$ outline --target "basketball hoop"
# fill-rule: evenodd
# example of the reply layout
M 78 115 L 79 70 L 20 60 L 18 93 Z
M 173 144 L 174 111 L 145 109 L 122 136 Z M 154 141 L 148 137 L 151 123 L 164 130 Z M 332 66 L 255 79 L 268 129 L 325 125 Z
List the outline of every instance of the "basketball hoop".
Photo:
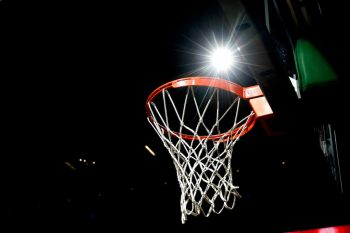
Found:
M 176 169 L 178 181 L 181 189 L 181 197 L 180 201 L 182 224 L 186 221 L 188 215 L 198 216 L 201 212 L 206 218 L 213 212 L 218 214 L 222 212 L 224 208 L 233 209 L 237 197 L 241 197 L 233 183 L 231 165 L 232 151 L 233 147 L 239 138 L 251 130 L 255 123 L 257 118 L 264 118 L 273 114 L 271 109 L 259 86 L 242 87 L 237 84 L 223 79 L 208 77 L 188 77 L 169 82 L 155 89 L 149 96 L 146 103 L 146 109 L 147 119 L 160 138 L 172 157 Z

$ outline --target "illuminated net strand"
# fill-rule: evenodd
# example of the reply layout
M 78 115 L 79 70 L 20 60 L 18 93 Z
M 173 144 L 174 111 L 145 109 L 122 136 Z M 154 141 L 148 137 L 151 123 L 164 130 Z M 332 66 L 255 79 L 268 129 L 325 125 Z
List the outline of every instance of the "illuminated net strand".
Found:
M 236 97 L 232 103 L 223 114 L 219 117 L 219 92 L 215 90 L 208 101 L 203 111 L 201 111 L 194 94 L 193 87 L 188 87 L 184 102 L 182 115 L 180 115 L 168 90 L 162 90 L 164 112 L 162 115 L 153 101 L 149 105 L 153 118 L 149 121 L 168 150 L 173 160 L 177 172 L 177 176 L 181 191 L 181 197 L 180 201 L 181 211 L 181 219 L 183 224 L 187 219 L 187 215 L 192 215 L 197 216 L 202 212 L 207 218 L 213 212 L 219 214 L 224 208 L 233 209 L 235 204 L 236 198 L 240 196 L 237 191 L 238 187 L 233 185 L 231 165 L 232 152 L 232 148 L 239 138 L 241 133 L 245 130 L 248 120 L 255 114 L 252 112 L 242 119 L 238 120 L 238 114 L 240 103 L 240 98 Z M 215 128 L 220 134 L 219 123 L 234 106 L 236 106 L 236 114 L 232 127 L 217 140 L 207 139 L 212 136 Z M 195 106 L 199 119 L 197 124 L 194 129 L 185 124 L 185 112 L 189 96 L 193 98 Z M 217 94 L 216 109 L 216 122 L 209 128 L 203 121 L 204 116 L 212 100 L 215 93 Z M 170 128 L 167 107 L 167 96 L 180 124 L 180 129 L 176 133 Z M 182 130 L 185 129 L 193 134 L 194 138 L 190 140 L 182 138 Z M 205 128 L 208 137 L 202 138 L 198 134 L 198 130 L 201 126 Z M 232 140 L 224 140 L 236 130 L 235 134 Z

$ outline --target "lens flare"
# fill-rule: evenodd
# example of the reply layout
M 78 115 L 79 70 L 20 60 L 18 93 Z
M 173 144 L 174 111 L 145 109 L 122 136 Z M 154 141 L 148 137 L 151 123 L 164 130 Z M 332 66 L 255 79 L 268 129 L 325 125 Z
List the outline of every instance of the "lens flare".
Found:
M 230 70 L 234 64 L 234 58 L 233 54 L 231 50 L 225 47 L 218 47 L 211 53 L 210 60 L 212 66 L 219 72 L 226 72 Z

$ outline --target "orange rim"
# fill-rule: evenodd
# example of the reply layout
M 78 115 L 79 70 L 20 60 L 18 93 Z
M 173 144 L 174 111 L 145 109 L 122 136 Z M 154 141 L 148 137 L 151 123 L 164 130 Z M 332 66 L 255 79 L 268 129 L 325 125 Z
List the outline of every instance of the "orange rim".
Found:
M 233 93 L 239 96 L 244 99 L 248 99 L 257 97 L 263 95 L 260 89 L 258 86 L 246 87 L 242 87 L 237 84 L 227 80 L 210 77 L 188 77 L 171 81 L 164 84 L 155 89 L 148 97 L 146 103 L 146 114 L 151 123 L 155 121 L 151 113 L 149 105 L 153 101 L 156 96 L 164 90 L 172 88 L 177 88 L 191 86 L 206 86 L 220 89 L 228 91 Z M 229 133 L 225 132 L 226 133 L 217 134 L 209 136 L 207 135 L 201 135 L 195 136 L 187 134 L 181 134 L 178 132 L 169 132 L 174 135 L 179 136 L 187 140 L 201 140 L 205 139 L 220 140 L 226 141 L 237 137 L 242 136 L 251 130 L 255 124 L 256 120 L 255 114 L 250 116 L 246 124 L 247 127 L 239 134 L 240 127 L 236 128 L 236 129 Z M 161 127 L 166 133 L 168 131 L 165 127 L 161 125 Z

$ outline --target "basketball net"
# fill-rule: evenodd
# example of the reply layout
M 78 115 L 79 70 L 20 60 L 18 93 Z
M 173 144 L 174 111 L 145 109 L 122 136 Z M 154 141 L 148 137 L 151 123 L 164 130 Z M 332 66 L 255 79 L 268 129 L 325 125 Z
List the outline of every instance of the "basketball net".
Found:
M 176 169 L 177 177 L 181 191 L 180 203 L 182 224 L 186 221 L 188 215 L 196 216 L 202 213 L 206 218 L 212 213 L 220 214 L 224 209 L 234 209 L 236 198 L 241 196 L 237 191 L 238 187 L 233 184 L 233 179 L 231 165 L 233 147 L 242 135 L 246 133 L 255 121 L 255 113 L 250 109 L 245 115 L 239 114 L 242 104 L 241 97 L 231 92 L 225 91 L 215 87 L 206 86 L 205 94 L 199 97 L 198 93 L 203 93 L 203 87 L 193 86 L 183 86 L 184 92 L 180 100 L 173 97 L 172 88 L 159 90 L 156 97 L 147 102 L 148 110 L 148 120 L 160 138 L 170 154 Z

